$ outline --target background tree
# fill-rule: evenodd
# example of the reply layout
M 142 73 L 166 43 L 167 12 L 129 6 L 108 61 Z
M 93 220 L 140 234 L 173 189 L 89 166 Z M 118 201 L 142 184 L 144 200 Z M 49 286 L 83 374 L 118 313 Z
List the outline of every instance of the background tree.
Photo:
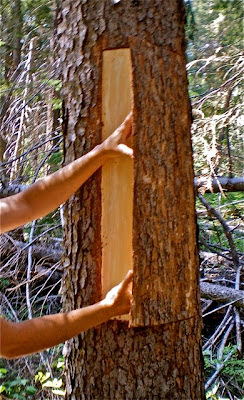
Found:
M 215 1 L 209 2 L 192 2 L 191 7 L 195 19 L 191 26 L 196 30 L 191 34 L 188 30 L 188 65 L 189 91 L 192 101 L 194 122 L 192 126 L 193 142 L 196 157 L 195 162 L 195 174 L 210 176 L 227 176 L 231 177 L 241 175 L 243 162 L 241 131 L 241 113 L 242 105 L 241 99 L 243 75 L 243 58 L 240 46 L 243 34 L 242 27 L 243 8 L 240 1 L 236 0 Z

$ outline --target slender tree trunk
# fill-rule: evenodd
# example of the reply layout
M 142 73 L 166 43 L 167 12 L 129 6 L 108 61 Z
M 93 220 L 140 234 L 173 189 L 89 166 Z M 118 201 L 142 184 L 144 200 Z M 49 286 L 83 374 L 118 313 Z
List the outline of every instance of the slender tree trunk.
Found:
M 23 24 L 21 6 L 21 0 L 15 0 L 8 5 L 5 2 L 1 2 L 0 9 L 0 30 L 1 40 L 5 43 L 3 56 L 4 60 L 3 68 L 4 74 L 4 79 L 6 84 L 10 84 L 11 80 L 14 81 L 13 77 L 14 73 L 18 66 L 21 58 L 21 48 L 22 28 Z M 0 126 L 6 117 L 8 108 L 11 100 L 11 92 L 3 92 L 0 99 L 1 106 L 0 109 Z M 4 162 L 4 155 L 7 145 L 7 131 L 4 129 L 0 134 L 0 162 Z M 9 179 L 3 170 L 1 172 L 1 181 L 4 186 Z
M 36 44 L 36 38 L 33 38 L 30 40 L 28 57 L 26 63 L 26 70 L 25 89 L 23 95 L 23 99 L 22 104 L 24 105 L 27 99 L 28 93 L 30 92 L 32 85 L 32 78 L 34 59 L 34 55 Z M 25 107 L 23 108 L 20 115 L 20 120 L 18 128 L 17 136 L 14 149 L 14 153 L 13 155 L 14 159 L 20 155 L 23 145 L 23 132 L 25 123 L 26 113 Z M 19 164 L 16 160 L 12 166 L 10 177 L 10 181 L 12 181 L 16 178 L 18 171 Z
M 133 257 L 134 278 L 133 287 L 133 306 L 131 322 L 114 320 L 78 336 L 66 344 L 67 399 L 104 400 L 108 399 L 133 400 L 168 399 L 195 400 L 204 398 L 201 350 L 201 320 L 200 311 L 193 180 L 192 153 L 190 137 L 190 108 L 187 90 L 187 80 L 185 68 L 184 11 L 182 1 L 101 1 L 85 2 L 66 0 L 61 5 L 62 18 L 58 30 L 60 37 L 60 57 L 62 68 L 64 107 L 64 154 L 66 163 L 85 153 L 101 142 L 102 128 L 102 73 L 103 51 L 109 49 L 130 48 L 132 64 L 134 150 Z M 100 300 L 102 291 L 101 267 L 102 261 L 101 224 L 101 171 L 98 171 L 67 203 L 64 215 L 65 221 L 65 273 L 62 291 L 65 310 L 87 305 Z
M 232 156 L 229 131 L 229 127 L 228 122 L 226 126 L 222 128 L 222 130 L 220 134 L 219 141 L 222 147 L 222 142 L 223 142 L 225 138 L 226 141 L 228 157 L 228 161 L 229 171 L 228 177 L 231 178 L 233 177 L 233 167 Z M 230 88 L 227 93 L 226 99 L 225 102 L 225 109 L 227 112 L 230 106 L 230 102 L 233 91 L 233 88 Z
M 18 66 L 21 60 L 21 50 L 22 28 L 23 24 L 21 6 L 21 0 L 14 0 L 13 3 L 13 70 L 15 70 Z
M 49 90 L 48 96 L 47 113 L 47 126 L 46 131 L 47 135 L 53 134 L 60 125 L 59 121 L 60 115 L 60 109 L 55 108 L 51 100 L 60 98 L 60 92 L 59 94 L 54 86 L 53 88 Z M 53 15 L 52 22 L 52 36 L 50 40 L 50 64 L 52 67 L 57 59 L 56 51 L 57 53 L 57 17 L 58 9 L 59 5 L 57 0 L 52 0 L 52 11 Z M 53 79 L 59 79 L 58 70 Z M 53 141 L 53 146 L 58 142 L 58 138 Z

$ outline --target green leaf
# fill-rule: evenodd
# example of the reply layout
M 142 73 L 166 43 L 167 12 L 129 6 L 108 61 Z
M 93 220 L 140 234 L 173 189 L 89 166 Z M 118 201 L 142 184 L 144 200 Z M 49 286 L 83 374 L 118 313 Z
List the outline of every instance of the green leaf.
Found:
M 62 384 L 63 384 L 62 379 L 60 379 L 54 378 L 53 380 L 49 380 L 42 385 L 44 387 L 48 387 L 56 389 L 61 388 Z
M 6 386 L 2 385 L 0 385 L 0 393 L 3 393 L 5 391 L 6 393 L 7 389 Z
M 8 372 L 7 369 L 4 368 L 0 368 L 0 378 L 1 378 Z
M 35 382 L 40 381 L 40 383 L 44 383 L 49 377 L 50 379 L 51 374 L 48 372 L 47 372 L 44 374 L 43 372 L 39 371 L 38 372 L 35 376 Z
M 60 99 L 52 99 L 51 102 L 52 106 L 53 104 L 53 109 L 55 110 L 60 109 L 61 111 L 62 107 L 62 100 Z
M 51 391 L 53 392 L 51 393 L 61 396 L 65 396 L 65 390 L 62 390 L 58 389 L 60 390 L 55 389 Z
M 65 364 L 64 361 L 58 361 L 57 365 L 57 369 L 61 369 L 60 368 L 64 369 Z
M 50 157 L 47 162 L 50 165 L 57 165 L 61 163 L 62 159 L 62 153 L 60 150 L 59 152 L 53 153 Z
M 23 385 L 21 386 L 25 386 L 28 381 L 27 379 L 17 379 L 13 381 L 9 384 L 9 387 L 19 386 Z
M 14 393 L 13 395 L 13 399 L 26 400 L 26 397 L 21 394 L 17 393 Z
M 28 394 L 35 394 L 37 390 L 34 386 L 26 386 L 25 390 L 27 393 Z
M 55 88 L 56 91 L 60 91 L 62 87 L 62 83 L 61 80 L 54 79 L 50 79 L 52 80 L 49 80 L 48 85 Z

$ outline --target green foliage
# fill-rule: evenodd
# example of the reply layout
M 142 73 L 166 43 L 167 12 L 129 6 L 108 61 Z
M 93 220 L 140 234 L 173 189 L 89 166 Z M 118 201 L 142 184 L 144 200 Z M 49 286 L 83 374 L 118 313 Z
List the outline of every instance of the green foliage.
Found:
M 49 86 L 54 88 L 56 93 L 57 97 L 54 98 L 50 101 L 53 106 L 53 109 L 56 110 L 62 110 L 62 101 L 60 97 L 59 99 L 59 94 L 62 87 L 62 81 L 57 79 L 50 79 L 49 78 L 48 83 Z
M 63 238 L 62 237 L 62 229 L 60 226 L 60 222 L 59 211 L 58 209 L 53 212 L 50 213 L 44 217 L 37 220 L 35 230 L 35 236 L 41 235 L 43 233 L 48 229 L 50 229 L 53 227 L 55 228 L 51 230 L 49 232 L 49 237 Z M 29 240 L 29 236 L 31 228 L 31 223 L 30 223 L 26 225 L 24 229 L 25 233 L 25 241 Z
M 0 393 L 12 399 L 25 400 L 29 400 L 33 398 L 32 396 L 37 392 L 37 389 L 33 386 L 30 383 L 29 379 L 22 378 L 18 377 L 15 376 L 15 371 L 10 371 L 5 368 L 0 368 Z
M 39 370 L 35 376 L 35 382 L 41 384 L 42 389 L 44 389 L 48 388 L 54 394 L 60 396 L 65 396 L 65 392 L 63 379 L 64 361 L 63 357 L 60 356 L 52 365 L 54 373 L 59 375 L 52 378 L 50 372 L 45 371 L 45 372 L 40 371 Z
M 63 396 L 65 395 L 65 391 L 63 387 L 63 382 L 61 377 L 60 379 L 56 378 L 50 379 L 51 374 L 48 372 L 43 373 L 40 371 L 36 374 L 35 378 L 35 382 L 40 382 L 42 386 L 42 390 L 44 388 L 50 388 L 53 394 L 57 394 L 58 395 Z
M 61 90 L 62 86 L 62 81 L 57 79 L 49 79 L 48 81 L 48 85 L 55 88 L 55 91 L 58 92 Z
M 242 61 L 241 48 L 243 37 L 243 9 L 242 2 L 238 0 L 215 0 L 207 1 L 200 0 L 198 1 L 186 1 L 187 17 L 187 24 L 186 29 L 188 48 L 187 46 L 189 93 L 192 101 L 194 121 L 192 127 L 195 173 L 199 175 L 204 174 L 212 174 L 213 170 L 220 176 L 225 174 L 238 175 L 242 173 L 243 157 L 243 148 L 241 128 L 243 123 L 241 119 L 242 87 L 242 77 L 243 73 L 241 65 Z
M 52 363 L 52 368 L 54 376 L 51 378 L 50 372 L 44 371 L 36 371 L 34 378 L 23 378 L 17 375 L 17 371 L 4 368 L 0 368 L 0 395 L 1 393 L 5 396 L 12 399 L 25 400 L 38 400 L 40 397 L 46 400 L 54 395 L 57 396 L 54 398 L 62 398 L 65 396 L 65 392 L 63 378 L 64 363 L 64 359 L 61 355 Z
M 62 370 L 62 369 L 64 370 L 65 369 L 65 365 L 64 358 L 63 356 L 59 356 L 61 357 L 57 357 L 59 358 L 52 364 L 54 369 L 57 370 Z
M 50 28 L 52 20 L 52 16 L 51 3 L 44 0 L 22 0 L 22 11 L 24 18 L 25 27 L 26 33 L 28 33 L 32 36 L 36 36 L 37 34 L 41 37 L 44 29 Z
M 51 102 L 52 106 L 53 104 L 53 109 L 56 110 L 61 110 L 62 108 L 62 100 L 60 99 L 52 99 Z
M 0 379 L 5 376 L 6 372 L 7 374 L 7 369 L 5 368 L 0 368 Z
M 203 352 L 206 378 L 209 378 L 215 371 L 217 365 L 224 362 L 224 366 L 220 373 L 220 376 L 229 381 L 229 390 L 233 390 L 234 395 L 235 393 L 235 384 L 232 388 L 231 383 L 237 384 L 243 391 L 244 389 L 244 359 L 239 359 L 238 352 L 235 347 L 237 346 L 229 345 L 224 348 L 222 359 L 218 359 L 216 355 L 212 351 L 208 350 Z M 220 400 L 223 398 L 218 396 L 218 392 L 219 386 L 214 384 L 212 388 L 206 393 L 207 399 Z M 224 361 L 226 357 L 232 350 L 233 352 L 231 358 L 225 362 Z
M 60 168 L 63 157 L 63 153 L 60 149 L 60 151 L 56 152 L 51 155 L 47 161 L 47 163 L 51 168 L 52 166 L 52 173 Z
M 216 194 L 206 193 L 205 197 L 209 204 L 221 213 L 221 216 L 226 219 L 226 221 L 229 225 L 234 224 L 237 228 L 232 230 L 232 234 L 235 246 L 237 250 L 243 252 L 243 235 L 241 230 L 238 230 L 238 219 L 242 218 L 244 201 L 242 192 L 236 192 L 234 193 L 226 193 L 224 197 L 220 194 Z M 200 232 L 200 242 L 202 237 L 208 244 L 216 245 L 228 249 L 229 245 L 223 228 L 219 222 L 211 215 L 207 214 L 206 216 L 204 215 L 203 217 L 199 216 L 198 221 Z M 204 210 L 205 212 L 205 209 L 197 198 L 196 203 L 197 209 Z M 203 242 L 201 245 L 204 247 Z
M 5 288 L 9 286 L 10 282 L 9 279 L 4 278 L 0 277 L 0 291 L 4 291 Z

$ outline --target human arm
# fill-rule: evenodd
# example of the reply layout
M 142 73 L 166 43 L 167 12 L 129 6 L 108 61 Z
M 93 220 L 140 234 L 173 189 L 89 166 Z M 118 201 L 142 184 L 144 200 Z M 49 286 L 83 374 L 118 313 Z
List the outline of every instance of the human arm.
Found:
M 131 301 L 132 295 L 129 287 L 132 280 L 133 273 L 130 270 L 127 275 L 120 285 L 112 289 L 102 301 L 93 305 L 65 313 L 56 314 L 32 319 L 24 322 L 16 323 L 9 322 L 0 318 L 0 356 L 7 358 L 15 358 L 41 351 L 59 344 L 75 336 L 80 333 L 109 320 L 110 318 L 128 313 L 131 307 Z
M 126 146 L 125 142 L 127 138 L 131 133 L 132 116 L 129 114 L 123 123 L 102 143 L 85 155 L 72 162 L 68 165 L 48 176 L 39 180 L 22 192 L 4 199 L 0 200 L 0 233 L 6 232 L 33 220 L 43 217 L 63 203 L 98 169 L 109 159 L 119 155 L 127 155 L 132 156 L 132 149 Z

